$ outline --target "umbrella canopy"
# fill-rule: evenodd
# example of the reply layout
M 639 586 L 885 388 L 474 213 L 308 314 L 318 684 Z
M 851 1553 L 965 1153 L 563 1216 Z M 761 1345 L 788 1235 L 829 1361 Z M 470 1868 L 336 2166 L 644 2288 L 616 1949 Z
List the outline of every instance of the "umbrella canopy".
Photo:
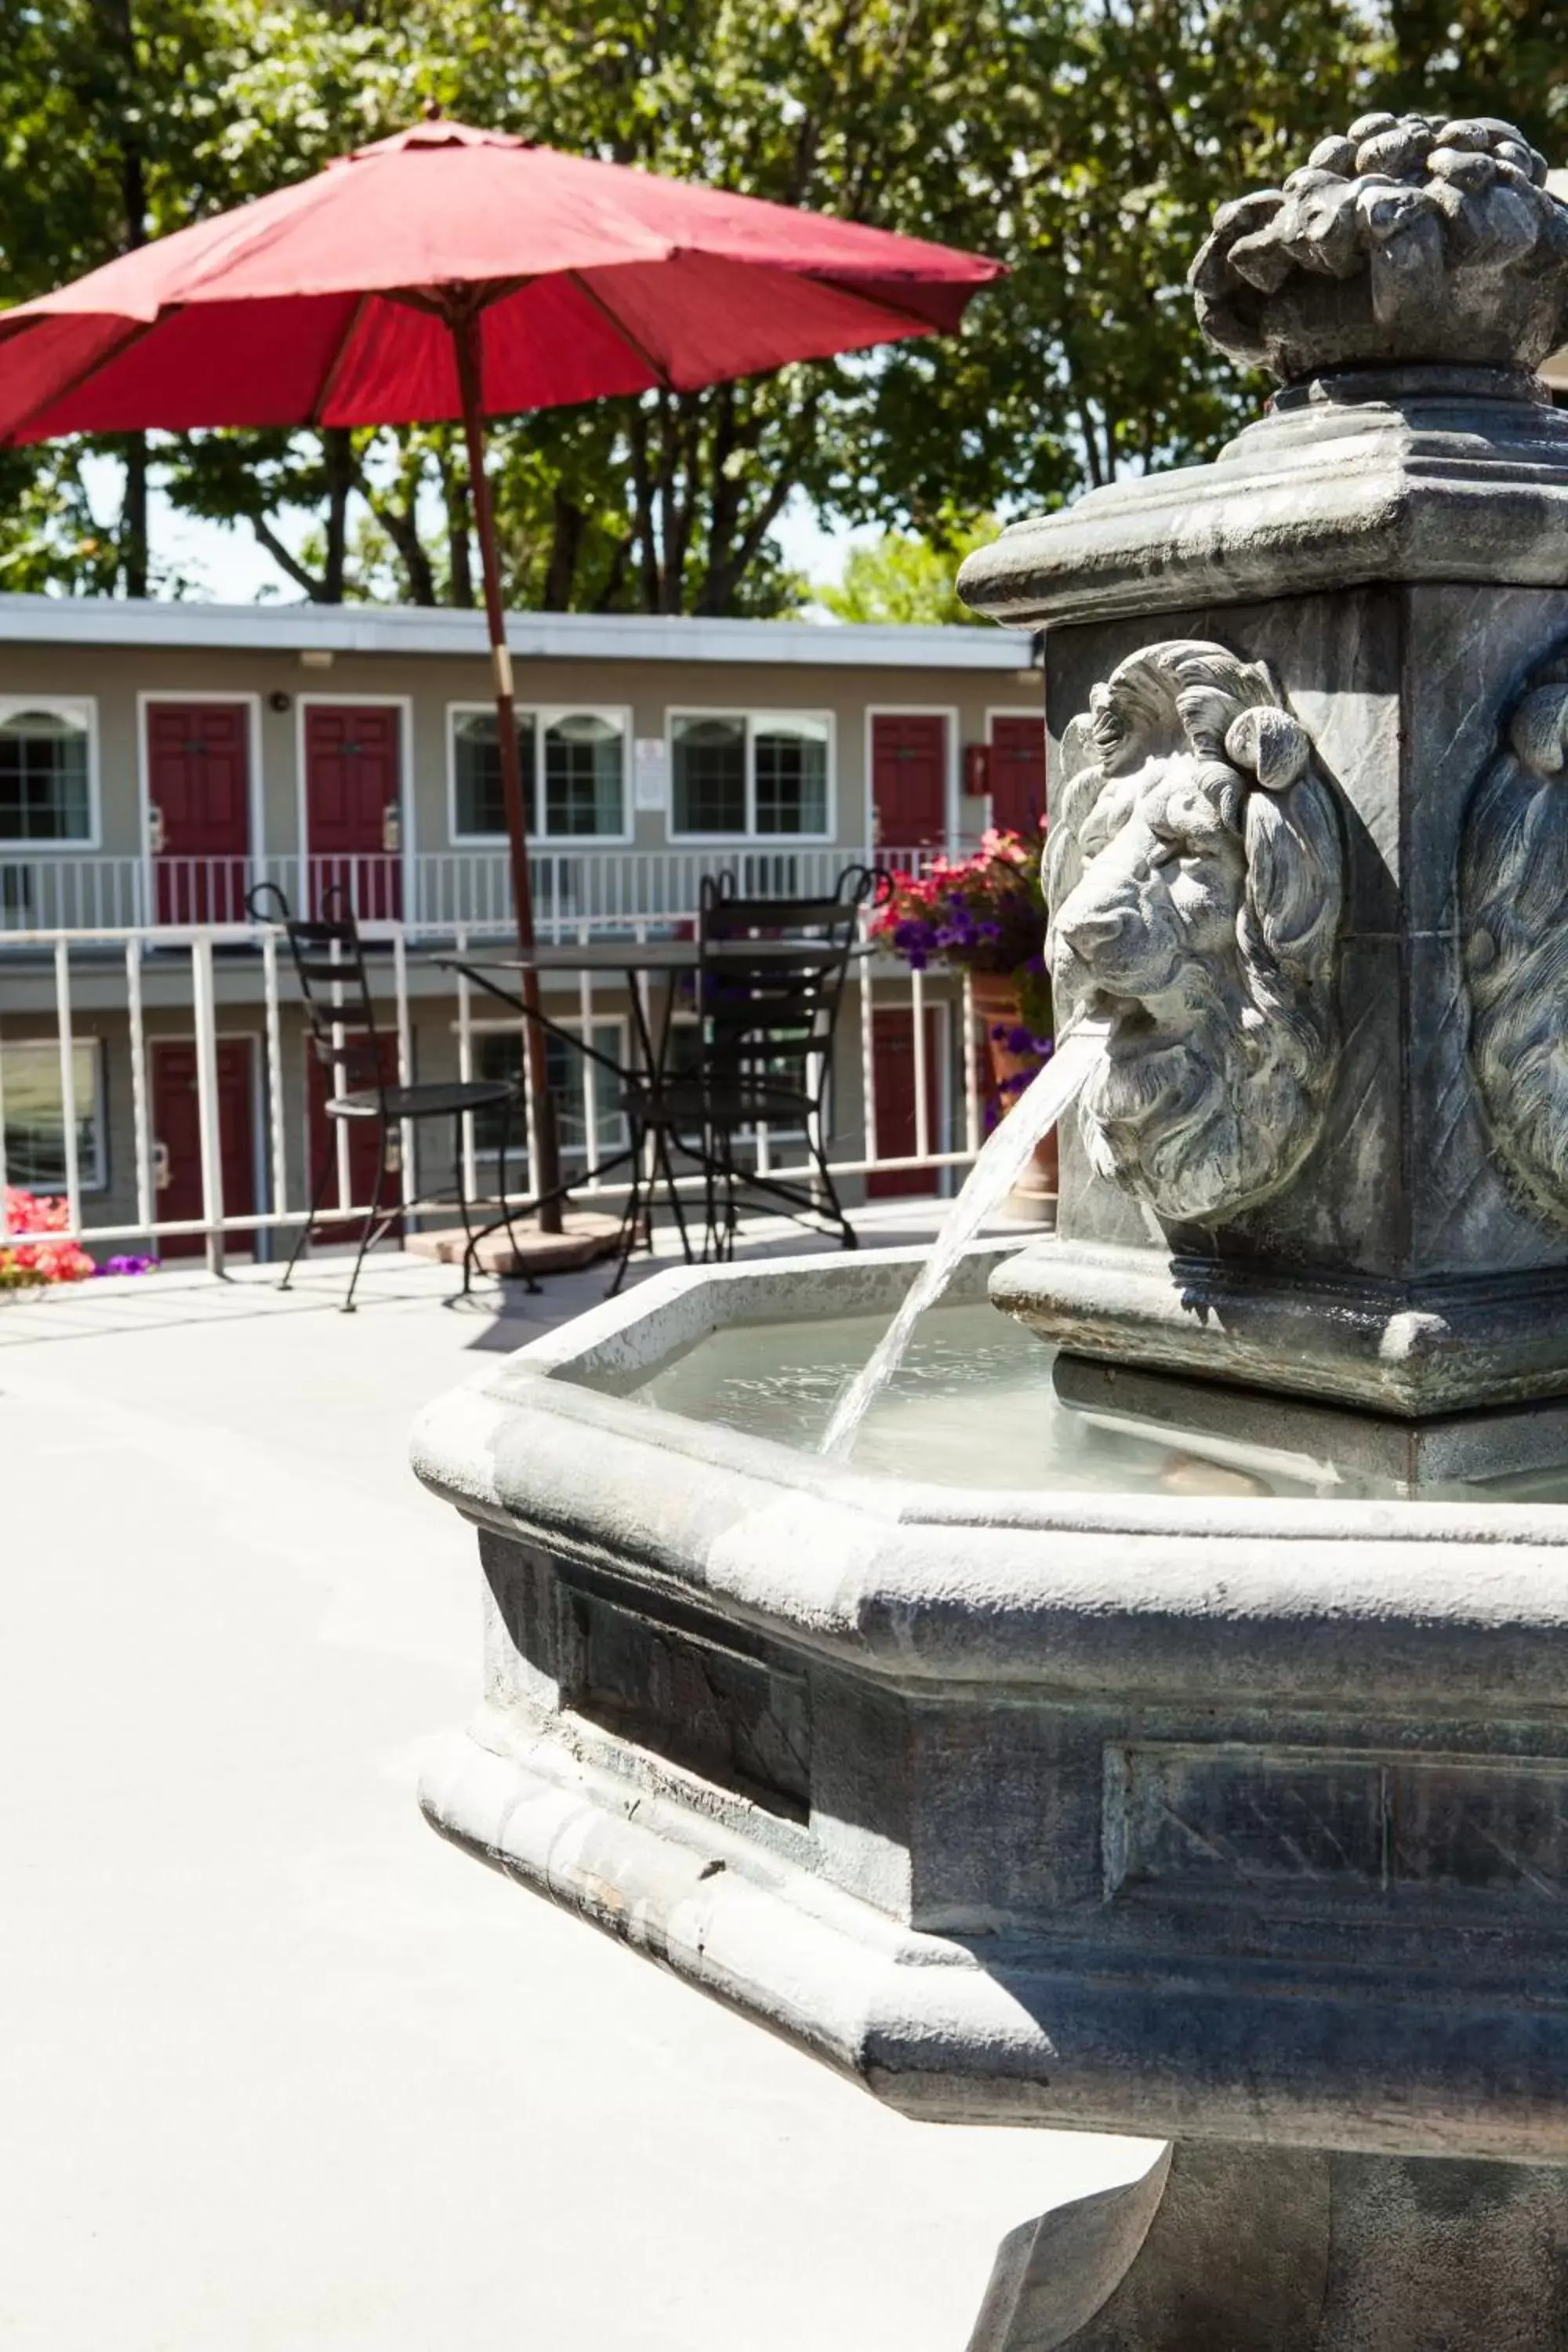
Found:
M 496 691 L 499 750 L 520 943 L 533 939 L 524 805 L 493 517 L 483 462 L 483 418 L 657 388 L 679 392 L 804 360 L 956 327 L 969 296 L 1002 272 L 1000 264 L 939 246 L 550 150 L 509 135 L 434 120 L 355 152 L 309 180 L 132 252 L 58 291 L 0 314 L 0 442 L 163 428 L 387 425 L 461 418 L 465 427 Z M 524 1024 L 542 1225 L 558 1227 L 559 1170 L 537 1017 Z M 523 1002 L 539 1014 L 537 975 L 524 970 Z
M 972 292 L 1001 273 L 999 264 L 935 245 L 545 149 L 510 136 L 437 120 L 357 151 L 310 179 L 132 252 L 62 289 L 0 314 L 0 437 L 18 443 L 68 434 L 215 426 L 374 425 L 460 418 L 465 409 L 451 327 L 460 313 L 477 314 L 482 407 L 493 416 L 659 387 L 678 391 L 884 341 L 954 328 Z

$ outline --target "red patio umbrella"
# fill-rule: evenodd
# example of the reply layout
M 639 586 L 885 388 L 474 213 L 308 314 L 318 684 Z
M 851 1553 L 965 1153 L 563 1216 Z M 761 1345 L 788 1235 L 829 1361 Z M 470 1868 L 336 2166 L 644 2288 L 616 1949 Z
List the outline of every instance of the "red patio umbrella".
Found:
M 1001 273 L 997 263 L 941 246 L 580 157 L 437 119 L 355 152 L 306 181 L 125 255 L 71 285 L 0 315 L 0 442 L 162 428 L 368 425 L 462 419 L 468 446 L 497 702 L 500 762 L 520 943 L 533 941 L 525 822 L 491 502 L 483 464 L 483 418 L 655 388 L 681 391 L 807 359 L 956 327 L 972 292 Z M 541 1113 L 547 1109 L 539 1031 L 528 1021 L 530 1087 Z M 551 1191 L 560 1173 L 545 1121 L 536 1190 Z M 524 1002 L 538 1006 L 537 978 L 524 974 Z

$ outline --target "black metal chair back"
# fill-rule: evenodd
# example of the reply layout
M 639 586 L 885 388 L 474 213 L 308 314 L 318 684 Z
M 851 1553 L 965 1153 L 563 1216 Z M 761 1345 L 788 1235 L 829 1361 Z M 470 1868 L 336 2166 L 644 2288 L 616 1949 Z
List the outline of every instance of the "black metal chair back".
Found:
M 384 1040 L 377 1027 L 363 943 L 347 891 L 334 884 L 322 892 L 319 917 L 295 919 L 279 885 L 263 881 L 247 894 L 247 908 L 254 920 L 279 923 L 285 931 L 300 987 L 311 1049 L 329 1077 L 329 1091 L 384 1093 L 390 1080 Z
M 733 1107 L 748 1120 L 819 1112 L 830 1068 L 831 1048 L 849 961 L 858 939 L 861 912 L 878 888 L 876 877 L 864 867 L 850 867 L 840 875 L 834 896 L 811 898 L 742 898 L 729 875 L 705 878 L 700 908 L 699 1006 L 703 1026 L 702 1076 L 718 1118 Z

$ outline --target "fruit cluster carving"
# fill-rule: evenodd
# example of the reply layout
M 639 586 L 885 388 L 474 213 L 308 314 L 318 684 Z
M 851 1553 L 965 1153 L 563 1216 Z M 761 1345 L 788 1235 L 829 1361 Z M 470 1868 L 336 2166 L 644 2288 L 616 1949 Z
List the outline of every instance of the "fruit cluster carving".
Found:
M 1547 163 L 1513 125 L 1496 118 L 1444 121 L 1419 114 L 1370 113 L 1321 143 L 1280 187 L 1249 194 L 1221 207 L 1190 272 L 1201 326 L 1211 341 L 1242 363 L 1265 366 L 1284 383 L 1340 365 L 1420 362 L 1534 365 L 1561 341 L 1568 326 L 1568 209 L 1546 190 Z

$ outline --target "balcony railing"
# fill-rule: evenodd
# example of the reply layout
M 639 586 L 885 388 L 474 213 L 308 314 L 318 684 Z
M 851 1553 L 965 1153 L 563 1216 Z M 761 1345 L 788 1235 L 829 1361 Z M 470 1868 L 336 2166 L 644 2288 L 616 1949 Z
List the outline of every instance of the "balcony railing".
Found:
M 344 892 L 361 921 L 396 921 L 414 938 L 506 930 L 512 920 L 510 869 L 505 852 L 489 850 L 337 856 L 196 857 L 42 854 L 0 849 L 0 940 L 22 934 L 121 931 L 244 923 L 247 893 L 259 882 L 275 883 L 295 908 L 318 908 L 330 888 Z M 742 896 L 795 897 L 826 893 L 846 865 L 916 868 L 938 854 L 933 849 L 776 845 L 645 851 L 627 848 L 532 848 L 530 860 L 536 926 L 546 938 L 692 919 L 705 875 L 729 873 Z
M 221 1268 L 225 1246 L 264 1247 L 263 1236 L 289 1237 L 307 1216 L 299 1179 L 310 1156 L 302 1087 L 285 1077 L 285 1039 L 298 1055 L 297 999 L 279 931 L 270 925 L 166 922 L 161 926 L 70 925 L 17 934 L 44 961 L 46 999 L 0 1039 L 0 1107 L 7 1103 L 7 1046 L 47 1047 L 59 1084 L 58 1163 L 34 1188 L 66 1196 L 69 1233 L 89 1246 L 204 1242 L 210 1265 Z M 985 1121 L 977 1032 L 967 979 L 944 1040 L 929 1016 L 933 1001 L 921 973 L 868 958 L 856 966 L 837 1048 L 844 1099 L 858 1060 L 858 1114 L 838 1123 L 829 1163 L 837 1177 L 925 1178 L 934 1190 L 978 1152 Z M 257 1205 L 238 1214 L 225 1200 L 220 1039 L 237 1034 L 221 982 L 234 969 L 214 952 L 253 949 L 260 972 L 260 1000 L 247 1034 L 257 1049 Z M 189 1039 L 194 1075 L 199 1214 L 168 1214 L 169 1155 L 158 1136 L 143 983 L 145 958 L 156 950 L 158 1025 L 153 1040 Z M 626 897 L 546 902 L 548 920 L 580 936 L 595 923 L 648 922 L 630 912 L 632 885 L 664 892 L 657 912 L 669 917 L 694 908 L 689 887 L 708 867 L 698 858 L 628 856 L 618 861 Z M 374 946 L 387 1037 L 395 1041 L 398 1080 L 408 1083 L 415 1065 L 409 923 L 366 916 L 363 935 Z M 564 1128 L 584 1139 L 572 1157 L 583 1197 L 617 1202 L 626 1187 L 598 1175 L 601 1136 L 591 1062 L 583 1061 L 577 1095 L 561 1102 Z M 771 883 L 777 892 L 813 889 L 847 859 L 848 852 L 816 849 L 784 854 Z M 758 1169 L 810 1181 L 797 1134 L 770 1134 L 764 1126 L 752 1138 Z M 455 1056 L 460 1074 L 471 1073 L 482 1019 L 470 987 L 455 983 Z M 350 1157 L 340 1121 L 336 1186 L 316 1214 L 330 1223 L 367 1213 L 353 1197 Z M 91 1035 L 121 1067 L 103 1069 L 92 1100 L 78 1099 L 77 1035 Z M 119 1206 L 110 1213 L 92 1198 L 87 1158 L 124 1171 Z M 36 1160 L 39 1114 L 37 1064 L 12 1098 Z M 879 1119 L 879 1075 L 890 1045 L 903 1066 L 900 1108 Z M 405 1126 L 397 1161 L 402 1200 L 419 1198 L 416 1129 Z M 470 1118 L 460 1144 L 468 1194 L 481 1197 L 485 1165 Z M 577 1013 L 585 1033 L 600 1016 L 616 1017 L 584 973 Z M 526 1137 L 509 1152 L 510 1198 L 528 1197 Z M 5 1244 L 5 1114 L 0 1108 L 0 1248 Z M 769 885 L 748 851 L 736 869 L 749 892 Z M 78 963 L 85 969 L 89 1013 L 73 1010 Z M 105 1139 L 92 1126 L 105 1117 L 124 1122 Z M 905 1147 L 889 1152 L 878 1139 L 890 1130 Z

